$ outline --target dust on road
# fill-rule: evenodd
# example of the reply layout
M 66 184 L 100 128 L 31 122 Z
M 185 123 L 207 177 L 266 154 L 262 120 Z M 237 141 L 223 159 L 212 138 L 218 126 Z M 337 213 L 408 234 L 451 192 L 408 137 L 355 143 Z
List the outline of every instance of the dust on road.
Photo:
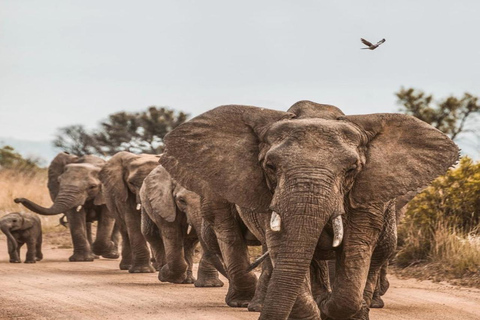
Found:
M 222 279 L 225 283 L 224 288 L 196 288 L 192 285 L 177 285 L 159 282 L 156 274 L 132 274 L 118 269 L 119 260 L 109 260 L 101 259 L 93 262 L 73 263 L 67 261 L 72 249 L 54 249 L 47 244 L 44 245 L 44 260 L 35 264 L 9 264 L 5 238 L 1 236 L 0 243 L 0 319 L 196 319 L 216 319 L 220 320 L 239 319 L 257 319 L 259 314 L 249 312 L 245 309 L 230 308 L 223 302 L 227 289 L 227 281 Z M 391 277 L 391 286 L 385 297 L 386 308 L 370 310 L 371 320 L 413 319 L 468 320 L 480 320 L 480 290 L 463 288 L 413 280 L 401 280 Z M 24 260 L 25 247 L 21 252 Z

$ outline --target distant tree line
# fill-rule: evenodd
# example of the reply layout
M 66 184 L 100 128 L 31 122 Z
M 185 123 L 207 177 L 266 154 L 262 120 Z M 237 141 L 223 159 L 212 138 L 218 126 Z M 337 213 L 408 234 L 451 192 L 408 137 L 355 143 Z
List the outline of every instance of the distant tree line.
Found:
M 138 112 L 118 112 L 110 115 L 106 120 L 101 122 L 99 128 L 88 132 L 83 125 L 74 125 L 61 128 L 58 131 L 53 142 L 54 146 L 65 151 L 76 155 L 95 154 L 101 156 L 110 156 L 120 151 L 127 151 L 135 153 L 141 153 L 158 154 L 162 152 L 164 147 L 163 139 L 166 134 L 182 123 L 186 121 L 189 115 L 168 108 L 151 106 L 146 111 Z
M 0 169 L 12 169 L 25 171 L 29 171 L 35 169 L 39 169 L 38 164 L 40 159 L 30 158 L 25 158 L 15 151 L 13 147 L 6 145 L 0 148 Z

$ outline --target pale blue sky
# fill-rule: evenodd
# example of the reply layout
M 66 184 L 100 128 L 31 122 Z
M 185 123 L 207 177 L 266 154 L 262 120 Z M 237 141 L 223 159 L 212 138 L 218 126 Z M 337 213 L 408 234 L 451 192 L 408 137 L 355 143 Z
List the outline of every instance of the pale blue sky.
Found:
M 347 114 L 398 111 L 394 94 L 402 86 L 421 88 L 439 98 L 452 94 L 460 96 L 466 91 L 480 96 L 480 1 L 319 1 L 219 1 L 184 1 L 28 0 L 0 0 L 0 137 L 34 140 L 50 140 L 57 128 L 73 124 L 83 124 L 92 129 L 109 114 L 122 110 L 143 110 L 150 105 L 169 106 L 195 115 L 222 104 L 245 104 L 285 110 L 296 101 L 305 99 L 337 105 Z M 375 42 L 385 37 L 387 42 L 375 51 L 361 50 L 360 36 Z M 459 142 L 463 148 L 480 149 L 478 142 Z

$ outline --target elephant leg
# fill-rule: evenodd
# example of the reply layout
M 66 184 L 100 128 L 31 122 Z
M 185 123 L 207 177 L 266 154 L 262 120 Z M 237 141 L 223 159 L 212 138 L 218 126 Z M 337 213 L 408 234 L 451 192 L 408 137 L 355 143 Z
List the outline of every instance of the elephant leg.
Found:
M 8 236 L 7 239 L 7 243 L 8 251 L 10 259 L 9 262 L 12 263 L 19 263 L 21 262 L 18 248 L 19 248 L 18 241 L 17 243 L 13 243 L 13 242 Z
M 86 222 L 86 227 L 87 239 L 90 246 L 92 248 L 93 241 L 92 228 L 92 222 Z M 94 259 L 99 259 L 100 257 L 100 256 L 94 253 Z M 93 252 L 93 248 L 92 251 Z
M 119 223 L 115 221 L 113 229 L 111 236 L 111 241 L 112 241 L 114 246 L 113 251 L 113 252 L 117 252 L 118 255 L 119 250 L 119 246 L 121 242 L 122 235 L 121 234 Z
M 30 237 L 26 243 L 27 247 L 27 250 L 25 263 L 35 263 L 36 261 L 36 239 L 32 237 Z
M 42 234 L 40 230 L 40 233 L 38 237 L 37 236 L 36 247 L 36 261 L 41 261 L 43 258 L 42 247 L 42 243 L 43 239 L 42 238 Z
M 187 269 L 187 276 L 185 280 L 182 282 L 185 284 L 191 284 L 195 283 L 196 280 L 193 275 L 193 259 L 195 252 L 196 245 L 199 243 L 198 239 L 195 235 L 195 238 L 188 235 L 187 236 L 184 241 L 184 256 L 188 266 Z
M 377 281 L 375 289 L 373 295 L 372 300 L 370 304 L 370 308 L 383 308 L 384 306 L 384 302 L 380 294 L 381 290 L 380 286 L 381 282 L 381 273 L 383 269 L 383 266 L 380 270 L 380 274 L 377 278 Z
M 205 250 L 199 263 L 198 271 L 197 275 L 197 279 L 194 283 L 195 287 L 223 287 L 224 283 L 219 279 L 219 275 L 217 270 L 213 264 L 210 260 L 209 256 L 213 255 L 213 253 L 209 253 L 205 254 Z
M 132 255 L 132 265 L 129 270 L 130 273 L 152 273 L 156 271 L 152 266 L 150 260 L 150 252 L 145 239 L 141 232 L 141 214 L 136 210 L 131 208 L 126 210 L 125 215 L 125 221 L 129 238 Z
M 254 312 L 261 312 L 267 291 L 273 268 L 270 258 L 266 258 L 262 264 L 262 272 L 259 279 L 255 293 L 254 297 L 248 305 L 248 310 Z M 266 252 L 268 246 L 264 245 L 261 251 Z
M 130 246 L 130 242 L 127 231 L 125 230 L 120 230 L 121 235 L 122 239 L 122 258 L 119 266 L 120 270 L 128 270 L 131 268 L 132 264 L 132 252 Z
M 214 201 L 202 199 L 202 215 L 205 220 L 212 225 L 216 235 L 221 253 L 226 267 L 226 271 L 229 277 L 230 283 L 226 298 L 227 305 L 234 307 L 247 307 L 255 293 L 257 279 L 254 273 L 246 271 L 250 264 L 247 246 L 244 239 L 240 226 L 233 213 L 234 206 L 224 201 Z
M 69 210 L 67 213 L 67 218 L 70 224 L 70 231 L 74 249 L 73 255 L 69 257 L 69 261 L 73 262 L 82 261 L 94 261 L 94 256 L 87 238 L 86 217 L 86 213 L 83 208 L 79 213 L 74 210 Z
M 92 222 L 86 222 L 86 227 L 87 239 L 90 245 L 91 247 L 93 243 L 92 228 Z
M 182 222 L 178 219 L 185 219 L 185 217 L 181 215 L 177 215 L 176 220 L 170 223 L 162 220 L 162 225 L 160 226 L 162 238 L 164 244 L 166 264 L 161 269 L 158 276 L 160 281 L 164 282 L 179 283 L 183 283 L 187 277 L 188 264 L 185 258 L 184 237 L 186 233 L 186 229 L 182 227 Z
M 331 292 L 331 290 L 329 278 L 330 278 L 328 260 L 319 260 L 313 259 L 310 269 L 311 284 L 313 297 L 317 304 L 318 305 L 322 300 L 326 299 Z
M 102 206 L 100 215 L 97 223 L 97 227 L 96 238 L 92 245 L 92 250 L 96 255 L 100 255 L 105 258 L 111 259 L 115 259 L 119 258 L 118 247 L 116 247 L 114 242 L 111 239 L 115 224 L 115 219 L 108 217 L 108 210 L 106 206 Z
M 141 229 L 142 233 L 146 240 L 149 244 L 152 252 L 152 257 L 153 267 L 158 271 L 162 268 L 165 263 L 165 255 L 164 246 L 162 238 L 160 231 L 158 227 L 143 210 L 141 216 L 142 220 L 141 225 Z

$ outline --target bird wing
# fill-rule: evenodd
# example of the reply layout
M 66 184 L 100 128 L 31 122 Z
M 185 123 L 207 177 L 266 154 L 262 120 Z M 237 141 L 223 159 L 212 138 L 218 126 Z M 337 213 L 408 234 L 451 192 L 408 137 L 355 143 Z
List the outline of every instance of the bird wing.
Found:
M 379 41 L 378 41 L 376 45 L 378 45 L 376 46 L 380 45 L 386 41 L 387 40 L 383 39 Z
M 361 42 L 366 45 L 369 46 L 373 46 L 371 45 L 373 44 L 368 41 L 362 38 L 361 37 Z

